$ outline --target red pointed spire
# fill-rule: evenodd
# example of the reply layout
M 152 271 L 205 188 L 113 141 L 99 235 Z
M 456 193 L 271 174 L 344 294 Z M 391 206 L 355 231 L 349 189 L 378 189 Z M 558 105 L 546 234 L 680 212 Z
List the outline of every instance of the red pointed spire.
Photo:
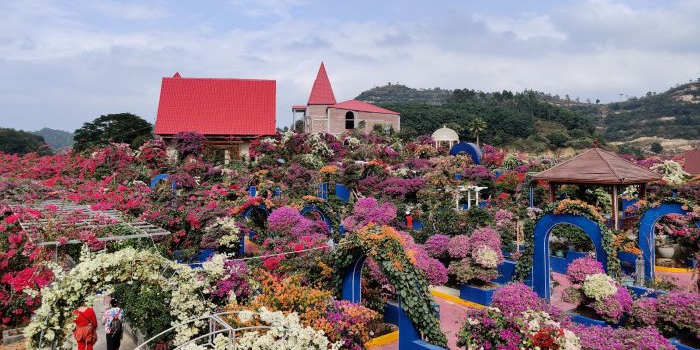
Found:
M 336 102 L 332 88 L 323 62 L 322 62 L 319 69 L 317 76 L 314 82 L 310 96 L 309 95 L 308 105 L 331 105 L 336 104 Z
M 181 74 L 180 76 L 179 72 L 176 72 L 173 76 L 173 78 L 181 78 Z

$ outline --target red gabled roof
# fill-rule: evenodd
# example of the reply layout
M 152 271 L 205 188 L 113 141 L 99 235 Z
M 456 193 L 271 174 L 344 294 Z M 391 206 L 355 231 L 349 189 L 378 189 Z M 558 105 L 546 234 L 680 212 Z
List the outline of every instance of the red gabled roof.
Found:
M 306 110 L 307 108 L 307 106 L 305 105 L 293 105 L 292 108 L 292 110 Z
M 366 102 L 352 99 L 328 107 L 333 108 L 348 110 L 376 113 L 391 114 L 399 115 L 400 113 L 379 107 L 372 104 Z
M 333 91 L 328 77 L 326 71 L 324 64 L 322 62 L 313 85 L 310 96 L 309 95 L 308 105 L 331 105 L 336 103 Z
M 271 80 L 227 79 L 201 78 L 182 78 L 177 72 L 173 78 L 163 78 L 159 104 L 155 127 L 155 133 L 159 135 L 169 135 L 184 131 L 193 131 L 206 135 L 271 135 L 275 133 L 276 104 L 276 82 Z

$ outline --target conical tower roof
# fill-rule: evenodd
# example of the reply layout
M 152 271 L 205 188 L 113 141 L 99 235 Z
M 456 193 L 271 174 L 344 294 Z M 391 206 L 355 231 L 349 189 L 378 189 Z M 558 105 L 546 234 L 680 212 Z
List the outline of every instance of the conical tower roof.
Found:
M 310 96 L 309 95 L 308 105 L 332 105 L 336 104 L 336 100 L 323 62 L 322 62 L 319 69 L 318 73 L 313 85 Z

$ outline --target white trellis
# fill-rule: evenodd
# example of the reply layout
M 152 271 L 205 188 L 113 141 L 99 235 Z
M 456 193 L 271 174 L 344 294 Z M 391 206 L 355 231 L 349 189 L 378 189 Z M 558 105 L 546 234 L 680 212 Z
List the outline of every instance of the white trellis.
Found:
M 478 206 L 479 200 L 479 195 L 481 191 L 487 189 L 488 187 L 474 185 L 466 186 L 462 185 L 458 187 L 458 191 L 455 197 L 456 205 L 457 209 L 460 209 L 460 200 L 464 198 L 462 193 L 467 192 L 467 210 L 471 208 L 472 204 L 472 191 L 474 194 L 474 198 L 473 203 Z
M 139 219 L 126 221 L 122 213 L 114 209 L 104 210 L 92 210 L 90 206 L 86 205 L 80 205 L 60 200 L 47 200 L 27 205 L 14 203 L 9 205 L 10 209 L 16 214 L 26 208 L 40 211 L 44 211 L 47 206 L 54 206 L 57 208 L 56 213 L 61 219 L 65 219 L 71 215 L 80 214 L 86 217 L 74 225 L 95 228 L 99 228 L 117 224 L 127 225 L 135 231 L 140 233 L 129 235 L 113 236 L 97 238 L 101 242 L 141 238 L 149 238 L 172 234 L 168 231 Z M 23 230 L 28 231 L 32 229 L 41 228 L 48 224 L 48 219 L 42 218 L 40 219 L 20 220 L 19 223 Z M 82 244 L 83 242 L 79 240 L 70 240 L 64 243 L 56 241 L 44 241 L 34 242 L 39 246 L 58 246 L 64 244 Z M 111 223 L 105 223 L 103 219 L 109 219 Z

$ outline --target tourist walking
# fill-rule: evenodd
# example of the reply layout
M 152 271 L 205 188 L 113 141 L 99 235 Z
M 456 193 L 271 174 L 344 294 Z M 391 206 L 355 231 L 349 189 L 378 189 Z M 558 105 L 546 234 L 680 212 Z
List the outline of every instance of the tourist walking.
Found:
M 123 333 L 124 311 L 118 307 L 118 301 L 115 299 L 111 299 L 110 304 L 111 308 L 105 311 L 101 321 L 105 327 L 107 350 L 119 350 Z
M 96 315 L 93 309 L 87 306 L 87 303 L 84 299 L 82 306 L 72 312 L 77 316 L 74 321 L 75 325 L 75 329 L 73 330 L 73 334 L 78 346 L 78 350 L 93 350 L 93 347 L 97 340 L 97 322 Z

